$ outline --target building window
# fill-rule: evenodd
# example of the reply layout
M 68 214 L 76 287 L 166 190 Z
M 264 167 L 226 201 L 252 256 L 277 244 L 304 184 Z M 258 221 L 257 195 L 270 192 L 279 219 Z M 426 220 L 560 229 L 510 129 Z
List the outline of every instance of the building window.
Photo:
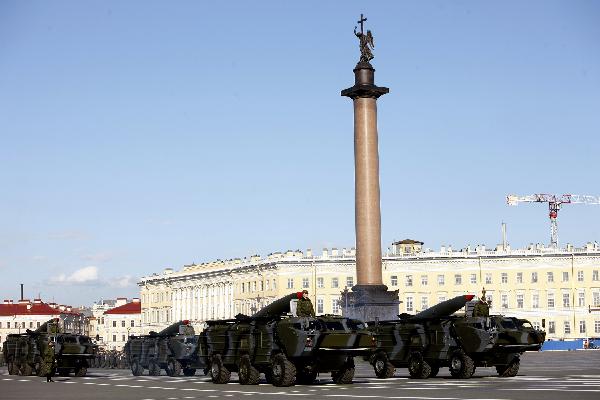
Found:
M 38 321 L 36 327 L 39 328 L 41 323 Z
M 126 324 L 125 320 L 123 320 L 121 326 L 124 327 L 126 326 Z
M 334 288 L 338 288 L 339 286 L 339 279 L 337 278 L 332 278 L 331 281 L 331 287 Z
M 593 292 L 593 306 L 596 307 L 600 307 L 600 292 Z
M 532 308 L 539 308 L 539 294 L 533 294 L 532 297 Z
M 317 280 L 317 288 L 324 288 L 324 278 L 322 277 L 318 277 Z
M 437 278 L 438 282 L 438 285 L 444 285 L 445 283 L 445 279 L 444 275 L 440 274 L 440 276 L 439 274 Z
M 423 296 L 422 298 L 421 296 L 421 310 L 424 310 L 428 308 L 428 298 L 427 296 Z
M 564 321 L 564 334 L 566 335 L 571 333 L 570 322 L 568 321 Z
M 577 276 L 578 282 L 583 282 L 584 280 L 584 271 L 578 271 Z
M 501 283 L 504 284 L 508 283 L 508 274 L 506 273 L 502 273 L 501 276 Z
M 517 283 L 523 283 L 523 274 L 522 272 L 518 272 L 516 277 Z
M 346 280 L 346 286 L 350 288 L 354 286 L 353 282 L 353 278 L 352 276 L 348 276 Z
M 426 275 L 421 275 L 421 285 L 423 286 L 427 286 L 428 284 L 428 276 Z
M 578 306 L 580 307 L 584 307 L 585 305 L 585 293 L 583 292 L 579 292 L 578 295 Z
M 584 320 L 580 320 L 579 323 L 579 333 L 584 334 L 582 333 L 586 333 L 586 325 Z
M 317 299 L 317 314 L 323 314 L 324 312 L 324 300 L 322 299 Z
M 492 307 L 493 299 L 493 293 L 487 293 L 486 296 L 487 301 L 490 307 Z
M 553 321 L 549 321 L 548 326 L 548 333 L 550 334 L 554 334 L 555 332 L 555 322 Z
M 276 279 L 273 279 L 273 283 L 272 286 L 273 290 L 276 290 L 277 288 L 277 284 Z
M 547 302 L 547 308 L 552 309 L 555 307 L 555 303 L 554 294 L 552 293 L 548 293 Z
M 338 313 L 339 315 L 339 301 L 337 299 L 333 299 L 332 302 L 332 313 L 337 315 Z
M 444 296 L 439 296 L 438 299 L 438 303 L 440 303 L 446 300 L 446 297 Z
M 113 340 L 111 341 L 116 342 L 116 335 L 113 335 L 112 338 Z
M 309 288 L 309 278 L 303 278 L 302 281 L 302 288 L 307 289 L 305 288 Z
M 265 283 L 267 292 L 268 291 L 270 290 L 270 280 L 266 280 Z
M 406 311 L 408 312 L 412 312 L 413 310 L 413 298 L 411 297 L 407 297 L 406 300 Z
M 540 323 L 536 321 L 537 322 L 533 322 L 532 325 L 534 329 L 539 330 L 540 330 Z
M 130 321 L 130 326 L 133 327 L 135 327 L 135 321 L 133 320 Z
M 506 294 L 501 294 L 501 298 L 502 308 L 507 309 L 509 308 L 508 299 L 508 295 Z
M 117 321 L 111 321 L 113 322 L 112 325 L 114 327 L 118 326 L 117 325 Z
M 397 286 L 398 284 L 398 279 L 396 275 L 392 276 L 391 277 L 391 286 Z
M 260 283 L 260 291 L 264 291 L 264 281 L 261 280 Z
M 522 309 L 524 306 L 524 298 L 523 294 L 517 294 L 516 298 L 517 300 L 517 308 Z
M 475 274 L 470 274 L 470 283 L 472 284 L 476 284 L 477 282 L 477 275 Z
M 241 283 L 241 292 L 244 293 L 245 293 L 245 283 Z
M 563 293 L 563 308 L 570 308 L 570 297 L 568 293 Z
M 294 279 L 292 278 L 288 278 L 287 281 L 287 288 L 289 289 L 293 289 L 294 287 Z
M 550 283 L 554 282 L 554 279 L 553 272 L 547 272 L 547 282 Z
M 485 278 L 485 283 L 488 284 L 492 284 L 492 274 L 490 273 L 486 273 Z
M 413 282 L 412 275 L 406 275 L 405 280 L 405 285 L 408 286 L 412 286 L 413 284 Z
M 596 334 L 600 333 L 600 320 L 596 320 L 594 323 L 594 330 Z
M 536 272 L 532 272 L 531 275 L 531 283 L 537 283 L 538 281 L 538 273 Z
M 257 288 L 257 282 L 256 281 L 252 282 L 253 293 L 254 292 L 256 292 Z
M 126 340 L 126 336 L 124 335 L 122 335 L 122 342 L 125 342 Z
M 2 329 L 2 323 L 0 320 L 0 329 Z
M 458 274 L 455 274 L 455 285 L 461 285 L 462 283 L 462 275 Z
M 569 273 L 565 271 L 563 271 L 562 274 L 562 281 L 564 282 L 568 282 L 569 280 Z
M 594 281 L 596 281 L 600 280 L 599 277 L 599 271 L 597 270 L 593 270 L 592 273 L 592 280 Z

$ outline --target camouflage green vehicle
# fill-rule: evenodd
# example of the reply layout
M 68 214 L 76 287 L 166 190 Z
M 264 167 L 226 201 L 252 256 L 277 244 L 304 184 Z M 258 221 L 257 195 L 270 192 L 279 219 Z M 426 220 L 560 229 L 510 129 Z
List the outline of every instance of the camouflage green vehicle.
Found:
M 88 361 L 95 357 L 96 347 L 88 336 L 69 333 L 60 333 L 58 327 L 58 319 L 51 319 L 34 331 L 28 330 L 22 334 L 14 334 L 8 335 L 3 346 L 4 357 L 7 361 L 9 373 L 13 375 L 37 375 L 41 373 L 42 357 L 50 340 L 55 341 L 56 369 L 60 376 L 66 376 L 73 371 L 76 376 L 85 376 L 89 365 Z
M 295 317 L 292 312 L 294 301 L 302 295 L 294 293 L 278 300 L 251 316 L 238 315 L 235 319 L 220 321 L 208 321 L 208 328 L 202 333 L 206 338 L 207 352 L 212 381 L 221 384 L 229 382 L 232 370 L 238 372 L 240 385 L 258 385 L 261 372 L 265 375 L 266 381 L 276 386 L 291 386 L 296 383 L 309 384 L 315 381 L 318 373 L 330 371 L 334 382 L 340 384 L 352 383 L 354 372 L 354 356 L 368 354 L 373 343 L 372 338 L 361 321 L 330 315 L 314 317 Z
M 464 295 L 448 300 L 414 315 L 402 314 L 400 320 L 376 322 L 369 327 L 376 340 L 376 350 L 368 357 L 378 378 L 392 377 L 397 367 L 407 368 L 411 377 L 423 379 L 436 376 L 441 367 L 449 367 L 451 376 L 457 378 L 470 378 L 474 373 L 477 366 L 488 367 L 495 366 L 499 376 L 514 376 L 518 373 L 521 354 L 526 351 L 538 351 L 545 340 L 545 332 L 534 329 L 528 321 L 499 315 L 480 315 L 467 312 L 465 315 L 452 315 L 473 298 L 473 295 Z
M 162 368 L 170 376 L 179 376 L 182 372 L 186 376 L 193 376 L 196 372 L 199 347 L 198 337 L 189 321 L 185 320 L 172 324 L 158 333 L 151 331 L 148 335 L 130 336 L 124 350 L 133 375 L 138 376 L 143 374 L 144 370 L 148 369 L 150 375 L 160 375 Z

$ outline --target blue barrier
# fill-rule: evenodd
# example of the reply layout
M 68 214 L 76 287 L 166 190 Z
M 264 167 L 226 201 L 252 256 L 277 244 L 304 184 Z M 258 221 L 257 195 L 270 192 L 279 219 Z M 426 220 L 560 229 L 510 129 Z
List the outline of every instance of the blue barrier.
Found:
M 576 339 L 578 340 L 560 341 L 545 341 L 540 351 L 565 350 L 576 350 L 583 349 L 583 343 L 584 339 Z

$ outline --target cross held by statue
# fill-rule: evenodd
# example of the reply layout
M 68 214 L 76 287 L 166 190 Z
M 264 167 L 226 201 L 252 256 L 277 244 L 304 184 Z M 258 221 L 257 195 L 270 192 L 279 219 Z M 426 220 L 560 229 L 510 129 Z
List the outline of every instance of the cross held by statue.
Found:
M 366 20 L 367 22 L 367 18 L 364 17 L 362 13 L 359 21 L 356 21 L 360 24 L 361 28 L 361 34 L 364 34 L 363 25 Z

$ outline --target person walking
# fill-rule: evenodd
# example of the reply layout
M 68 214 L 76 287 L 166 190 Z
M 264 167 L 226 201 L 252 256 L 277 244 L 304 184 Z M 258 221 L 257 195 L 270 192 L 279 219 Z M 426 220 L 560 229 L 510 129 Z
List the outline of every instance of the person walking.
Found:
M 46 378 L 46 382 L 54 382 L 52 378 L 54 370 L 55 356 L 54 341 L 49 341 L 44 353 L 42 367 L 42 371 Z
M 302 290 L 302 298 L 298 299 L 296 311 L 298 317 L 315 317 L 315 313 L 313 305 L 308 295 L 308 290 Z

